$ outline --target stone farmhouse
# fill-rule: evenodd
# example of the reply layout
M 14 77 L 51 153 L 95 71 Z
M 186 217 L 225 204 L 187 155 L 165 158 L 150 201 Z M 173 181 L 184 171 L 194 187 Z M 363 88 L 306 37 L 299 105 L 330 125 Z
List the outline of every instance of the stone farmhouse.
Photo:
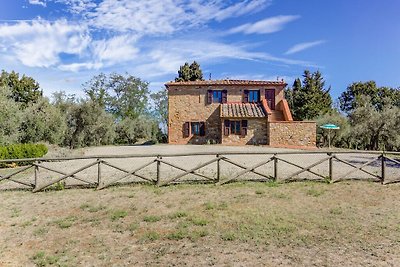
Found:
M 316 122 L 302 121 L 293 121 L 290 109 L 284 95 L 284 89 L 287 84 L 283 81 L 227 80 L 204 80 L 205 81 L 169 82 L 165 84 L 168 91 L 168 136 L 170 144 L 197 144 L 252 145 L 267 145 L 281 147 L 316 147 Z

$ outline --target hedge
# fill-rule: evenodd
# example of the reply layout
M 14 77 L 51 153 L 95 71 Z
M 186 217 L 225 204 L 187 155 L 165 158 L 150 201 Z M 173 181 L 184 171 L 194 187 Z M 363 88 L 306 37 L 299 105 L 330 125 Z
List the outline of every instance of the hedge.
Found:
M 12 145 L 4 146 L 0 146 L 0 158 L 1 160 L 6 159 L 12 159 L 33 158 L 38 158 L 42 157 L 48 152 L 48 148 L 43 144 L 14 144 Z M 8 164 L 0 163 L 0 167 L 4 167 Z M 18 165 L 24 165 L 27 163 L 23 162 L 19 162 Z

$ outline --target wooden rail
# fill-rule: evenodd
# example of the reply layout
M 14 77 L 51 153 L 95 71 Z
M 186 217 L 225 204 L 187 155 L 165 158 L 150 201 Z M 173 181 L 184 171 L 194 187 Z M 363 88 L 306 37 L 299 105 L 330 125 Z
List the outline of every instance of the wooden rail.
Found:
M 288 182 L 310 180 L 309 178 L 300 176 L 308 173 L 319 178 L 311 180 L 333 183 L 346 180 L 370 180 L 386 184 L 400 182 L 400 152 L 358 151 L 302 151 L 271 153 L 238 151 L 237 152 L 203 153 L 156 154 L 111 155 L 80 157 L 56 158 L 41 158 L 6 160 L 0 160 L 0 163 L 11 163 L 28 162 L 28 166 L 21 167 L 16 170 L 12 169 L 11 173 L 0 177 L 0 182 L 5 181 L 16 183 L 37 192 L 44 190 L 68 179 L 72 179 L 80 182 L 87 186 L 95 187 L 100 190 L 119 183 L 126 178 L 135 177 L 139 181 L 153 184 L 157 186 L 164 186 L 184 182 L 184 177 L 190 175 L 199 178 L 195 181 L 206 183 L 213 183 L 217 185 L 221 185 L 237 181 L 246 175 L 254 175 L 260 181 Z M 71 171 L 45 166 L 44 163 L 86 160 L 90 162 L 81 167 Z M 109 162 L 110 159 L 129 160 L 133 165 L 138 158 L 143 159 L 151 158 L 148 162 L 132 169 L 128 169 L 117 164 Z M 343 155 L 356 155 L 360 158 L 368 155 L 368 160 L 360 165 L 343 158 Z M 91 181 L 79 174 L 93 167 L 96 168 L 97 181 Z M 233 160 L 230 156 L 245 156 L 253 157 L 252 161 L 262 160 L 249 166 L 237 160 Z M 22 181 L 20 176 L 17 180 L 16 176 L 33 169 L 34 170 L 32 182 Z M 305 155 L 309 157 L 318 156 L 324 158 L 318 158 L 310 164 L 303 164 L 298 162 L 300 157 Z M 55 179 L 46 179 L 41 177 L 40 173 L 41 169 L 54 173 L 61 176 Z M 196 167 L 180 166 L 186 162 L 182 157 L 191 157 L 199 162 Z M 122 174 L 118 176 L 114 175 L 110 177 L 104 175 L 104 166 L 116 170 Z M 348 171 L 335 176 L 335 163 L 352 169 Z M 394 177 L 388 181 L 387 177 L 388 161 L 392 164 L 391 169 L 394 173 Z M 155 175 L 146 175 L 139 172 L 150 167 L 155 169 Z M 379 172 L 372 172 L 365 168 L 374 164 L 380 165 Z M 162 172 L 162 165 L 180 172 L 174 174 Z M 242 170 L 228 176 L 222 177 L 223 171 L 233 170 L 233 168 Z M 199 172 L 206 167 L 215 169 L 212 175 Z M 283 170 L 288 170 L 288 167 L 284 168 L 284 164 L 298 169 L 290 173 L 283 174 Z M 263 172 L 260 168 L 268 165 L 273 170 L 269 173 Z M 210 156 L 215 157 L 204 162 L 198 159 L 202 156 Z M 329 163 L 322 167 L 324 171 L 312 169 L 324 163 Z M 179 164 L 167 161 L 166 158 L 170 159 L 179 158 Z M 364 176 L 357 178 L 351 175 L 360 171 Z

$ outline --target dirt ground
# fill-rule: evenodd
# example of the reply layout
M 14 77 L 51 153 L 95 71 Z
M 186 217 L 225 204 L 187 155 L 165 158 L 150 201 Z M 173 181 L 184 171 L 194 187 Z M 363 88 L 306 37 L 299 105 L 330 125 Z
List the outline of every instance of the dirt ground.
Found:
M 0 266 L 207 266 L 400 266 L 400 184 L 385 186 L 369 182 L 345 182 L 333 184 L 306 182 L 284 184 L 247 182 L 229 184 L 225 186 L 203 185 L 180 185 L 159 188 L 147 185 L 112 187 L 99 191 L 91 189 L 74 189 L 33 193 L 26 191 L 0 191 Z

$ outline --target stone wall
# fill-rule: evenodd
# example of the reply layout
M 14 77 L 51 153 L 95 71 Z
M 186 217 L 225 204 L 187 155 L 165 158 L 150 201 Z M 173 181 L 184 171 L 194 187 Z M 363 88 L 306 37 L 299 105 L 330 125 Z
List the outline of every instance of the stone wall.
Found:
M 177 86 L 173 85 L 168 87 L 168 102 L 169 124 L 168 122 L 169 143 L 174 144 L 186 144 L 188 143 L 203 144 L 210 140 L 216 143 L 221 143 L 222 129 L 220 114 L 220 103 L 207 104 L 207 90 L 228 90 L 227 99 L 228 102 L 243 102 L 243 90 L 260 90 L 261 100 L 265 98 L 265 89 L 276 89 L 276 104 L 283 95 L 283 86 L 231 86 L 233 85 L 225 86 Z M 205 121 L 206 136 L 190 136 L 187 138 L 183 138 L 183 126 L 185 122 L 195 122 L 198 121 Z M 264 142 L 262 139 L 260 142 Z
M 268 122 L 268 130 L 269 140 L 268 144 L 272 146 L 289 147 L 316 147 L 316 123 L 308 121 L 281 121 L 279 122 Z
M 243 137 L 240 135 L 231 134 L 228 136 L 222 135 L 222 144 L 227 145 L 266 145 L 268 140 L 267 135 L 267 122 L 265 117 L 261 119 L 248 119 L 247 131 L 247 135 Z

